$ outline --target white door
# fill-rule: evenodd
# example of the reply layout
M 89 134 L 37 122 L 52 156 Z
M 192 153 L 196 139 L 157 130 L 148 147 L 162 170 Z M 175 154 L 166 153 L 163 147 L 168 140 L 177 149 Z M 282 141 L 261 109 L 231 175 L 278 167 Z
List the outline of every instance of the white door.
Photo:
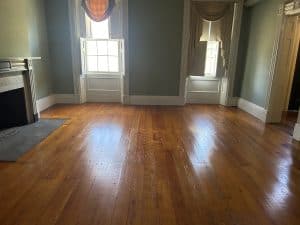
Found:
M 289 88 L 291 81 L 293 77 L 295 66 L 300 35 L 299 28 L 299 18 L 296 16 L 288 16 L 285 20 L 284 30 L 283 28 L 281 35 L 277 60 L 276 71 L 272 83 L 269 106 L 268 109 L 268 122 L 281 122 L 282 113 L 286 107 L 286 102 L 288 101 L 290 92 Z

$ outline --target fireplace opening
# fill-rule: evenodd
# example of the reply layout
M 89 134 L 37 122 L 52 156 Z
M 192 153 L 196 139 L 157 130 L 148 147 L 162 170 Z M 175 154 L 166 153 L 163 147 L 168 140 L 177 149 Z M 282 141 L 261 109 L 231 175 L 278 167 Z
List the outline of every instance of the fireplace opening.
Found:
M 13 127 L 18 126 L 26 125 L 28 123 L 27 120 L 26 108 L 25 97 L 24 88 L 20 88 L 18 89 L 17 89 L 1 93 L 0 94 L 0 130 Z

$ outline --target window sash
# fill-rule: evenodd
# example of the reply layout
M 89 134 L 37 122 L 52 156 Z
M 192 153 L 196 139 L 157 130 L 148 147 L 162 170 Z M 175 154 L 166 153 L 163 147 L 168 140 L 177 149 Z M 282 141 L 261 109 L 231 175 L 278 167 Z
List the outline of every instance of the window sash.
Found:
M 119 39 L 107 40 L 107 39 L 83 38 L 81 40 L 81 47 L 82 63 L 83 73 L 88 75 L 89 74 L 94 75 L 98 74 L 103 75 L 119 75 L 123 73 L 123 60 L 122 53 L 123 45 L 123 41 Z M 118 55 L 109 54 L 109 51 L 107 51 L 107 54 L 98 54 L 98 48 L 97 50 L 97 54 L 88 54 L 87 51 L 87 42 L 102 42 L 100 41 L 109 42 L 116 42 L 118 45 Z M 88 57 L 97 57 L 97 70 L 89 70 L 88 65 Z M 99 57 L 106 57 L 108 62 L 107 63 L 108 70 L 103 70 L 99 69 Z M 118 62 L 118 71 L 113 71 L 110 67 L 110 63 L 109 58 L 113 58 L 113 57 L 117 58 Z

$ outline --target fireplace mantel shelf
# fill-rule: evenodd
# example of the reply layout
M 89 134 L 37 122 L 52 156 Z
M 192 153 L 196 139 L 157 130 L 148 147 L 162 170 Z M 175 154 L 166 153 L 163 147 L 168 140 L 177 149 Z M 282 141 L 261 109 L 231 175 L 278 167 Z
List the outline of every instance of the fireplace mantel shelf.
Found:
M 41 57 L 9 57 L 1 58 L 0 56 L 0 61 L 8 61 L 23 60 L 27 59 L 30 60 L 41 60 Z
M 20 72 L 30 70 L 32 70 L 32 61 L 37 60 L 41 60 L 41 57 L 7 57 L 5 58 L 0 58 L 0 74 L 14 72 Z

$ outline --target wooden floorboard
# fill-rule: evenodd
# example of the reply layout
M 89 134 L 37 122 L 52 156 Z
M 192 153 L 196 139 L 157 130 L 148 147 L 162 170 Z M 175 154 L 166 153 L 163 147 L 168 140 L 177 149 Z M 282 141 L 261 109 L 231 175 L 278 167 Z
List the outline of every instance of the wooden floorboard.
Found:
M 300 144 L 292 140 L 291 133 L 277 125 L 266 125 L 246 113 L 234 108 L 225 108 L 221 106 L 189 105 L 182 107 L 142 106 L 124 106 L 116 104 L 86 104 L 82 105 L 59 105 L 51 108 L 42 113 L 42 118 L 67 118 L 66 123 L 14 163 L 0 163 L 0 225 L 7 225 L 201 225 L 300 225 Z

